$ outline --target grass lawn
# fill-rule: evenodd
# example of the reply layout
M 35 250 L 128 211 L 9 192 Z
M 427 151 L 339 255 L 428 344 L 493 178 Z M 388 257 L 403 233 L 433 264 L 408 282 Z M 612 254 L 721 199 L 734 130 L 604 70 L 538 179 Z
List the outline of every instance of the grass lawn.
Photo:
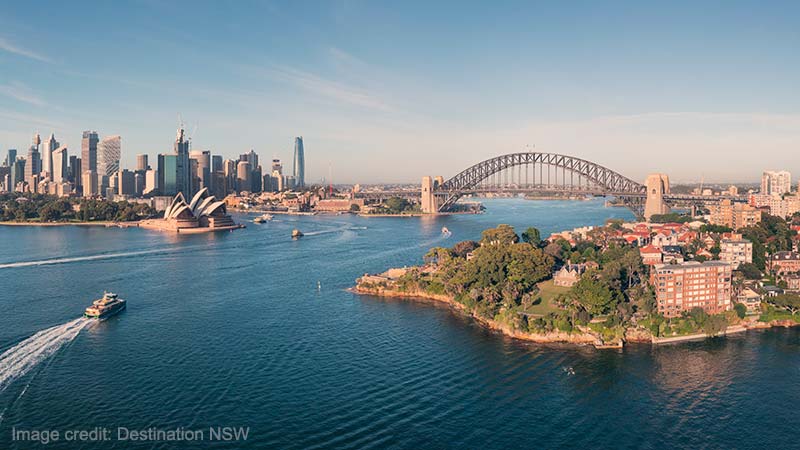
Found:
M 559 311 L 559 309 L 551 305 L 551 301 L 559 294 L 568 292 L 570 288 L 558 286 L 555 286 L 552 279 L 539 283 L 538 286 L 540 293 L 541 301 L 527 309 L 526 312 L 531 314 L 544 315 L 551 312 Z

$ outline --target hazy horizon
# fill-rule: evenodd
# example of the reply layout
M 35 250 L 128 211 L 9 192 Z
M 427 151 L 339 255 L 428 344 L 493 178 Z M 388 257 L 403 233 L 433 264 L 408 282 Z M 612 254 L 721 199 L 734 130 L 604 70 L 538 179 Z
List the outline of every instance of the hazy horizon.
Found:
M 334 183 L 417 182 L 424 175 L 450 176 L 484 159 L 533 147 L 538 151 L 567 154 L 593 161 L 638 181 L 651 172 L 665 172 L 674 183 L 756 183 L 763 170 L 786 170 L 800 176 L 800 165 L 794 155 L 800 146 L 800 94 L 797 89 L 800 4 L 737 2 L 714 8 L 699 2 L 592 4 L 511 3 L 478 5 L 411 2 L 390 6 L 352 1 L 310 4 L 238 2 L 231 7 L 211 2 L 136 3 L 50 4 L 45 8 L 13 1 L 0 7 L 0 155 L 15 147 L 23 157 L 36 130 L 46 138 L 52 131 L 71 154 L 79 153 L 82 130 L 122 136 L 122 167 L 134 168 L 136 153 L 170 153 L 180 113 L 193 140 L 193 148 L 233 158 L 254 148 L 263 160 L 278 156 L 290 168 L 294 136 L 304 136 L 308 182 L 318 182 L 332 170 Z

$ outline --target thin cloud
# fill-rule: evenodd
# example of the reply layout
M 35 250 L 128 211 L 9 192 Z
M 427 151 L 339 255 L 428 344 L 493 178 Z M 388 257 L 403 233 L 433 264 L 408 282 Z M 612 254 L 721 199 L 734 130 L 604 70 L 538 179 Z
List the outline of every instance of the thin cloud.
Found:
M 0 109 L 0 118 L 1 118 L 9 122 L 14 122 L 24 126 L 28 126 L 43 127 L 58 130 L 64 130 L 68 128 L 67 125 L 61 122 L 49 120 L 49 119 L 22 113 L 15 111 L 4 110 Z
M 21 83 L 15 82 L 11 82 L 10 84 L 0 85 L 0 94 L 17 100 L 26 103 L 36 106 L 46 106 L 46 102 L 42 99 L 34 94 L 28 87 Z
M 339 82 L 326 79 L 311 73 L 306 72 L 287 66 L 273 66 L 264 70 L 268 75 L 274 79 L 291 84 L 307 92 L 352 105 L 386 112 L 394 110 L 388 104 L 376 95 L 360 89 L 349 86 Z
M 25 57 L 39 61 L 49 63 L 54 63 L 51 59 L 43 55 L 33 51 L 25 49 L 14 44 L 3 38 L 0 38 L 0 49 L 10 53 Z

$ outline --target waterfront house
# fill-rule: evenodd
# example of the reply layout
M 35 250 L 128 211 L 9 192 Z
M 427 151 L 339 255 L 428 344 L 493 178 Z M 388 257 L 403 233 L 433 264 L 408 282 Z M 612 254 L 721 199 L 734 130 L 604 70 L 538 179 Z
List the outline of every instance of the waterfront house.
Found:
M 654 246 L 650 245 L 645 246 L 640 248 L 639 251 L 643 261 L 643 264 L 648 265 L 660 264 L 663 261 L 662 256 L 662 251 Z
M 568 262 L 557 271 L 554 273 L 553 278 L 554 286 L 571 287 L 577 283 L 582 275 L 587 269 L 587 264 L 572 264 Z
M 748 312 L 756 312 L 760 311 L 760 307 L 762 296 L 753 290 L 749 288 L 743 288 L 737 296 L 736 301 L 743 304 L 747 307 Z

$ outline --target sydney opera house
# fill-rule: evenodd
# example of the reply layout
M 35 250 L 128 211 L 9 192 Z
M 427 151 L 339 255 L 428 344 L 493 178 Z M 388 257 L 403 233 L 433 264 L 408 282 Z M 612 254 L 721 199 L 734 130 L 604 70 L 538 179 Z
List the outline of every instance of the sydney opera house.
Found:
M 202 188 L 188 204 L 182 193 L 178 193 L 166 209 L 163 218 L 146 220 L 139 223 L 139 227 L 164 231 L 187 232 L 221 231 L 242 227 L 236 224 L 228 214 L 224 201 L 218 200 L 213 196 L 209 194 L 207 188 Z

